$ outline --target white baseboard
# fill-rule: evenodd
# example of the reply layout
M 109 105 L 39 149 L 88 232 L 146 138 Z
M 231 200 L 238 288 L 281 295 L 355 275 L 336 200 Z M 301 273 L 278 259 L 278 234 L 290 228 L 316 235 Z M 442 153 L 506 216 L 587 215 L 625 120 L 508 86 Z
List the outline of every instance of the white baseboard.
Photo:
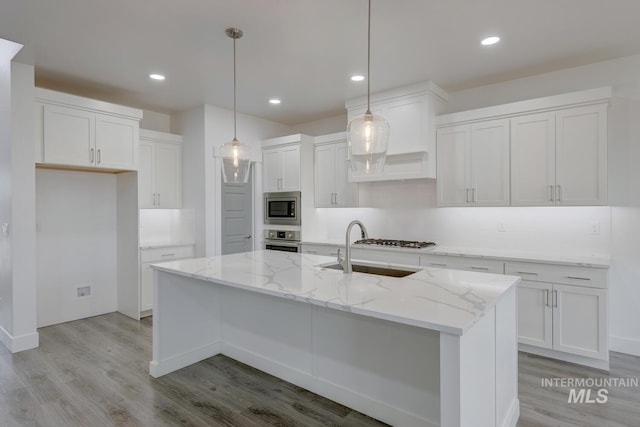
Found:
M 214 356 L 221 352 L 221 342 L 216 342 L 200 348 L 171 357 L 161 361 L 152 360 L 149 365 L 149 372 L 152 377 L 157 378 L 177 370 Z
M 0 342 L 12 352 L 10 353 L 15 353 L 39 347 L 39 335 L 38 331 L 27 334 L 20 335 L 15 337 L 8 333 L 4 328 L 0 327 Z
M 513 399 L 512 403 L 507 416 L 504 421 L 502 425 L 504 427 L 516 427 L 520 414 L 520 410 L 519 399 Z
M 610 336 L 609 339 L 610 350 L 617 352 L 636 356 L 640 356 L 640 340 L 636 339 L 622 337 L 616 336 Z
M 518 350 L 524 352 L 573 363 L 602 370 L 609 371 L 610 369 L 610 365 L 609 360 L 603 360 L 586 357 L 553 350 L 520 343 L 518 345 Z

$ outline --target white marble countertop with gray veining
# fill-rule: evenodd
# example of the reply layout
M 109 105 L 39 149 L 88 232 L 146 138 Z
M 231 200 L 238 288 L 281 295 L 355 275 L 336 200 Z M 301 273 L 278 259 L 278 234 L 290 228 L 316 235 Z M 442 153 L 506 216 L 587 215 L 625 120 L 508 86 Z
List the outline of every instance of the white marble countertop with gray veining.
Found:
M 498 302 L 502 296 L 519 281 L 518 277 L 512 276 L 432 268 L 425 268 L 404 278 L 398 278 L 360 273 L 345 275 L 342 271 L 318 267 L 333 262 L 334 258 L 316 255 L 275 251 L 257 251 L 238 254 L 175 261 L 152 265 L 157 270 L 246 290 L 400 323 L 457 335 L 462 335 Z M 384 266 L 390 264 L 370 263 Z
M 403 252 L 423 255 L 455 256 L 476 258 L 493 259 L 506 261 L 539 263 L 594 268 L 609 268 L 611 263 L 610 257 L 604 254 L 583 255 L 559 254 L 551 252 L 543 253 L 532 251 L 500 249 L 443 246 L 438 245 L 420 249 L 390 247 L 388 246 L 366 245 L 352 245 L 353 248 L 373 250 Z M 329 240 L 327 241 L 303 241 L 302 244 L 314 244 L 344 247 L 344 241 Z

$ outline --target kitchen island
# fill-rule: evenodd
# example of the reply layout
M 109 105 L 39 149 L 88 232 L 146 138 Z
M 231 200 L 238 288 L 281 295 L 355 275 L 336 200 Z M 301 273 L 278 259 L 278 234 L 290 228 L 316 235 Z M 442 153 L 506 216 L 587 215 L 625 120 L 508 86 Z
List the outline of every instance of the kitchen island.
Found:
M 273 251 L 259 251 L 246 253 L 163 263 L 154 266 L 153 359 L 150 364 L 150 375 L 158 377 L 218 354 L 223 354 L 396 426 L 515 426 L 519 413 L 517 394 L 516 277 L 452 270 L 428 268 L 402 278 L 356 273 L 345 275 L 342 271 L 321 267 L 335 260 L 323 256 Z

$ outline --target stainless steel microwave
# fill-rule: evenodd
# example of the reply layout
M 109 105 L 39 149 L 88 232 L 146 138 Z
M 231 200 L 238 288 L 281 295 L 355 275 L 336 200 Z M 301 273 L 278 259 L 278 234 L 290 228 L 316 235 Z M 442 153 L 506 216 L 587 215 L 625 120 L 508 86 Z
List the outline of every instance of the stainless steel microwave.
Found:
M 300 208 L 301 192 L 273 192 L 271 193 L 264 193 L 264 223 L 275 225 L 301 225 Z

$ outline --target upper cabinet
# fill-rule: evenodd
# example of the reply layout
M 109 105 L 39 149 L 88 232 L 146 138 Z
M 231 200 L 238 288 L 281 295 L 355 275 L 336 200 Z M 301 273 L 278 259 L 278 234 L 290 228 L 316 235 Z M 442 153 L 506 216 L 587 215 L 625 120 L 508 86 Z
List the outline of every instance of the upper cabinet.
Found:
M 438 200 L 440 206 L 509 206 L 509 141 L 508 134 L 509 124 L 508 120 L 495 120 L 471 124 L 447 127 L 438 129 Z
M 436 133 L 435 118 L 442 106 L 449 99 L 447 93 L 432 82 L 425 82 L 371 95 L 371 111 L 375 114 L 385 117 L 390 125 L 390 135 L 386 161 L 383 174 L 379 176 L 349 177 L 353 181 L 378 181 L 423 178 L 436 178 Z M 367 97 L 361 97 L 347 100 L 345 104 L 348 111 L 348 120 L 364 113 L 367 107 Z
M 262 144 L 263 152 L 263 192 L 297 191 L 301 191 L 303 186 L 301 170 L 301 165 L 310 166 L 312 161 L 312 141 L 311 137 L 299 134 L 265 140 Z
M 333 134 L 320 136 L 315 138 L 315 151 L 314 156 L 315 162 L 315 177 L 314 181 L 315 189 L 315 207 L 358 207 L 358 184 L 348 182 L 348 175 L 349 165 L 348 158 L 348 147 L 345 132 Z
M 135 109 L 43 89 L 36 89 L 36 98 L 37 136 L 36 143 L 37 163 L 44 165 L 54 165 L 58 167 L 103 169 L 113 171 L 138 169 L 138 156 L 139 122 L 142 117 L 142 111 Z
M 438 117 L 438 206 L 578 206 L 607 204 L 607 105 L 612 90 L 608 87 L 445 115 Z M 473 154 L 473 143 L 482 127 L 483 141 Z M 483 162 L 476 162 L 477 155 L 484 156 Z M 491 190 L 488 194 L 483 192 L 483 187 Z
M 182 136 L 141 129 L 140 134 L 140 156 L 138 176 L 138 195 L 140 208 L 161 208 L 165 209 L 182 207 Z

